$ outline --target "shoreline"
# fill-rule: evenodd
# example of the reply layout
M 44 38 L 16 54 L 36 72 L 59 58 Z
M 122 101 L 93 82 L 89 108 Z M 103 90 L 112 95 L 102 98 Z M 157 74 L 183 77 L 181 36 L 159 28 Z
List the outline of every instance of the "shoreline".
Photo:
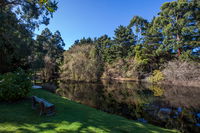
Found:
M 191 87 L 195 87 L 200 88 L 200 82 L 196 81 L 182 81 L 178 80 L 172 81 L 164 80 L 157 83 L 152 83 L 148 81 L 145 79 L 140 80 L 133 78 L 109 78 L 111 79 L 102 78 L 101 80 L 121 81 L 124 82 L 122 81 L 135 82 L 141 82 L 149 84 L 162 85 L 172 85 L 176 86 Z

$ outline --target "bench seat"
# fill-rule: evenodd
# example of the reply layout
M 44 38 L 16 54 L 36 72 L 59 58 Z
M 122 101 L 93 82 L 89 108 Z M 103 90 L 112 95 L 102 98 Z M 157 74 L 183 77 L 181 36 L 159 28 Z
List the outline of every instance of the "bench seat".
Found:
M 36 104 L 38 103 L 40 108 L 39 107 L 40 111 L 40 115 L 44 114 L 48 115 L 52 115 L 55 114 L 55 105 L 42 98 L 40 98 L 36 96 L 32 96 L 32 108 L 35 109 L 36 108 Z

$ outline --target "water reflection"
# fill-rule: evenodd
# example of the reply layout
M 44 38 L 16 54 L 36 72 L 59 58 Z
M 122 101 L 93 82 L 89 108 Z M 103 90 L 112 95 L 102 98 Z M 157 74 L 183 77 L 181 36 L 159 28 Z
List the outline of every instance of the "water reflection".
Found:
M 147 122 L 156 125 L 168 128 L 174 128 L 178 129 L 183 132 L 200 132 L 200 88 L 179 87 L 173 86 L 163 86 L 144 84 L 145 83 L 140 84 L 135 82 L 119 82 L 103 81 L 100 83 L 66 83 L 62 82 L 59 87 L 63 89 L 57 91 L 58 94 L 72 100 L 110 113 L 121 115 L 129 119 L 133 119 L 142 122 Z

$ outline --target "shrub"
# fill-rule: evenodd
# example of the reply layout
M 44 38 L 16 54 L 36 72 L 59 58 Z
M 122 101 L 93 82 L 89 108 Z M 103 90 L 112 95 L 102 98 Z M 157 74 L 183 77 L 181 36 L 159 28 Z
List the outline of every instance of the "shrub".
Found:
M 166 79 L 169 80 L 180 80 L 185 81 L 194 80 L 198 80 L 199 82 L 200 78 L 200 64 L 193 62 L 189 62 L 176 60 L 174 61 L 168 62 L 168 63 L 163 71 L 164 74 Z
M 162 80 L 164 79 L 164 77 L 163 73 L 159 70 L 154 70 L 153 75 L 148 78 L 148 81 L 152 83 L 157 83 Z
M 0 76 L 0 100 L 3 101 L 11 101 L 18 100 L 25 97 L 28 93 L 29 92 L 32 85 L 30 75 L 26 73 L 21 69 L 18 70 L 18 71 L 11 73 L 11 72 Z
M 194 86 L 199 87 L 200 83 L 200 63 L 195 62 L 191 61 L 185 61 L 175 60 L 167 63 L 164 70 L 162 70 L 163 73 L 165 78 L 165 82 L 168 81 L 166 82 L 172 83 L 178 85 L 190 86 Z

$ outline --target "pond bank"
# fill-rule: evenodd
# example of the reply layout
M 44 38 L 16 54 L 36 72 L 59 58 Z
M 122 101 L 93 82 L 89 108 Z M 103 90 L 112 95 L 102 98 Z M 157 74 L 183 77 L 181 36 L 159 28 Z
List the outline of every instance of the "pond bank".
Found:
M 155 84 L 162 85 L 171 85 L 178 86 L 193 87 L 200 87 L 200 82 L 198 81 L 187 81 L 175 80 L 173 81 L 169 80 L 166 80 L 162 81 Z M 102 80 L 111 80 L 121 82 L 125 81 L 136 82 L 141 82 L 149 84 L 153 84 L 146 79 L 143 79 L 139 80 L 135 78 L 120 78 L 122 77 L 118 78 L 104 79 L 102 77 Z
M 118 133 L 123 132 L 160 132 L 164 133 L 171 132 L 178 132 L 175 130 L 171 130 L 165 129 L 148 124 L 145 124 L 130 120 L 124 118 L 119 116 L 115 115 L 108 114 L 86 106 L 68 100 L 51 93 L 44 90 L 36 89 L 38 90 L 31 90 L 30 96 L 33 95 L 44 98 L 50 102 L 55 104 L 56 108 L 56 115 L 49 117 L 44 116 L 40 117 L 37 111 L 31 109 L 31 103 L 30 99 L 25 99 L 12 104 L 2 103 L 0 105 L 0 132 L 7 132 L 12 133 L 10 132 L 31 133 L 47 133 L 80 132 L 94 132 L 98 133 L 100 132 L 104 133 L 109 132 L 114 132 Z

